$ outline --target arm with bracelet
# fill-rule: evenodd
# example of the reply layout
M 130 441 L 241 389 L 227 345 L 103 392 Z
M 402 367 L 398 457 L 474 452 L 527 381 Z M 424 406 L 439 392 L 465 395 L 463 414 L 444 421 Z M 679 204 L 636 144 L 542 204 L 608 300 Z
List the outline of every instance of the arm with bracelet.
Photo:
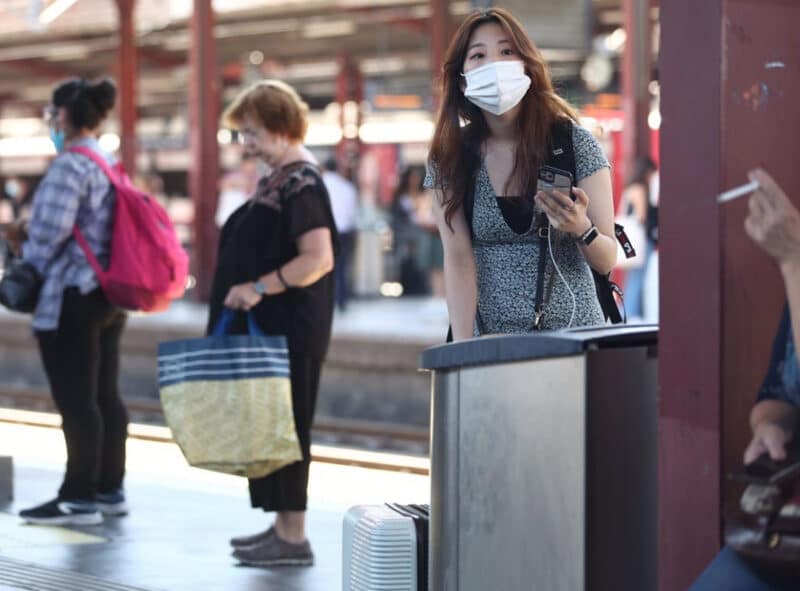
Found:
M 313 228 L 297 238 L 298 255 L 277 269 L 261 276 L 255 281 L 237 285 L 231 288 L 225 300 L 225 306 L 235 309 L 249 310 L 260 302 L 262 298 L 281 294 L 293 288 L 300 288 L 312 285 L 333 270 L 334 258 L 331 233 L 329 228 Z
M 320 179 L 314 174 L 307 172 L 297 172 L 297 164 L 285 168 L 283 173 L 277 173 L 272 182 L 281 187 L 276 207 L 280 213 L 281 232 L 285 237 L 281 252 L 293 250 L 297 253 L 274 268 L 266 267 L 260 276 L 250 277 L 250 281 L 233 286 L 224 302 L 224 306 L 235 309 L 249 310 L 260 303 L 264 298 L 278 295 L 293 289 L 300 289 L 312 286 L 332 271 L 334 267 L 334 244 L 337 238 L 328 196 Z M 276 193 L 266 184 L 259 199 L 268 200 L 275 197 Z
M 254 290 L 261 295 L 276 295 L 292 288 L 310 286 L 333 269 L 334 259 L 331 243 L 331 234 L 329 228 L 316 228 L 300 236 L 298 240 L 299 255 L 274 271 L 260 277 L 253 285 Z

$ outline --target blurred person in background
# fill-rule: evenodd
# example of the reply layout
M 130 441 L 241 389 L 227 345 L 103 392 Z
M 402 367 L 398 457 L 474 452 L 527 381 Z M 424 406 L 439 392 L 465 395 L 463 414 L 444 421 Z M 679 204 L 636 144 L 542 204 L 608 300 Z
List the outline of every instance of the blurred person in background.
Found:
M 7 192 L 0 197 L 0 269 L 4 265 L 6 260 L 12 255 L 7 241 L 5 237 L 8 231 L 9 226 L 15 219 L 13 203 Z
M 800 434 L 800 345 L 796 337 L 800 332 L 800 213 L 784 192 L 763 169 L 750 172 L 749 178 L 758 182 L 760 187 L 749 199 L 749 213 L 744 225 L 746 233 L 778 266 L 784 282 L 787 303 L 774 341 L 770 364 L 750 415 L 751 440 L 744 453 L 743 463 L 750 464 L 766 453 L 775 463 L 787 460 L 787 445 Z M 749 562 L 726 546 L 717 556 L 688 591 L 795 591 L 800 588 L 800 563 L 793 568 L 770 567 Z M 797 506 L 798 497 L 791 501 Z M 795 489 L 795 495 L 800 494 L 800 490 Z
M 487 333 L 523 333 L 531 330 L 604 324 L 604 316 L 596 295 L 592 269 L 605 276 L 616 262 L 611 181 L 608 161 L 592 133 L 578 125 L 575 111 L 555 93 L 546 63 L 518 20 L 503 8 L 489 8 L 469 15 L 460 26 L 448 50 L 442 75 L 442 100 L 429 157 L 429 173 L 424 186 L 435 189 L 434 210 L 444 245 L 446 292 L 453 337 L 456 341 Z M 577 187 L 568 195 L 560 191 L 537 192 L 539 169 L 552 157 L 573 149 Z M 471 203 L 471 216 L 463 206 Z M 561 273 L 554 270 L 553 259 Z
M 277 515 L 273 524 L 261 533 L 231 539 L 234 557 L 243 565 L 268 567 L 312 565 L 314 560 L 305 525 L 310 454 L 310 438 L 321 370 L 330 339 L 334 304 L 334 256 L 337 233 L 328 195 L 315 159 L 302 142 L 308 126 L 308 106 L 290 86 L 274 79 L 258 82 L 241 93 L 225 112 L 225 123 L 242 134 L 246 149 L 267 164 L 272 172 L 260 180 L 252 198 L 229 217 L 221 232 L 208 321 L 209 334 L 214 328 L 224 307 L 251 313 L 262 330 L 268 335 L 285 335 L 288 340 L 292 397 L 295 424 L 304 459 L 266 476 L 249 480 L 251 506 Z M 247 334 L 247 314 L 241 313 L 232 327 L 235 333 Z
M 0 224 L 7 225 L 14 221 L 17 216 L 18 205 L 23 195 L 24 191 L 20 181 L 15 177 L 10 177 L 5 180 L 3 193 L 0 197 Z
M 19 177 L 13 176 L 6 179 L 4 186 L 4 192 L 12 206 L 14 219 L 19 219 L 25 217 L 29 217 L 31 206 L 31 201 L 32 195 L 29 189 L 28 182 Z
M 22 245 L 25 239 L 27 232 L 27 219 L 20 218 L 6 224 L 0 224 L 0 239 L 2 239 L 5 250 L 4 255 L 10 258 L 20 257 L 22 250 Z
M 11 195 L 15 192 L 16 186 L 10 178 L 5 181 L 5 191 L 0 197 L 0 269 L 4 266 L 6 262 L 12 255 L 9 243 L 6 238 L 10 224 L 16 219 L 14 204 L 16 199 Z
M 423 231 L 418 222 L 418 210 L 427 196 L 423 184 L 425 169 L 421 166 L 408 166 L 401 172 L 390 208 L 391 225 L 393 236 L 393 248 L 404 295 L 421 295 L 429 293 L 425 271 L 420 265 L 425 257 L 421 252 L 421 243 L 423 239 Z
M 357 232 L 356 224 L 359 208 L 358 193 L 354 184 L 338 172 L 337 162 L 334 158 L 330 158 L 325 161 L 322 177 L 328 192 L 335 222 L 339 236 L 339 249 L 335 262 L 335 301 L 338 309 L 344 313 L 346 309 L 350 293 L 350 268 L 355 248 Z
M 657 170 L 656 163 L 649 157 L 643 156 L 637 159 L 620 200 L 620 213 L 636 224 L 637 228 L 625 227 L 631 234 L 641 236 L 644 240 L 640 247 L 641 252 L 637 252 L 637 265 L 626 270 L 624 289 L 624 302 L 628 319 L 633 320 L 643 319 L 643 309 L 645 276 L 649 260 L 655 248 L 655 243 L 650 234 L 658 231 L 652 227 L 653 223 L 657 224 L 657 215 L 652 212 L 650 183 Z
M 2 248 L 0 255 L 3 259 L 14 256 L 19 256 L 24 238 L 23 228 L 30 216 L 30 197 L 27 183 L 21 178 L 12 176 L 6 179 L 3 186 L 4 190 L 0 203 L 0 239 L 3 239 Z
M 242 155 L 240 163 L 238 167 L 225 173 L 220 180 L 219 193 L 215 221 L 219 228 L 223 227 L 229 216 L 248 200 L 253 194 L 260 176 L 257 159 L 245 151 Z
M 134 185 L 150 195 L 156 198 L 162 205 L 166 205 L 168 201 L 167 197 L 165 193 L 164 180 L 160 173 L 154 169 L 144 172 L 138 172 L 133 178 Z
M 649 186 L 649 198 L 646 227 L 648 242 L 652 249 L 646 266 L 644 278 L 642 314 L 644 321 L 650 323 L 658 323 L 659 319 L 659 254 L 658 250 L 659 236 L 658 217 L 660 190 L 660 173 L 656 169 L 650 177 Z
M 116 88 L 110 80 L 91 81 L 73 79 L 56 86 L 47 113 L 51 138 L 58 153 L 36 190 L 26 236 L 21 248 L 21 258 L 35 267 L 44 279 L 32 323 L 53 398 L 61 416 L 67 452 L 66 475 L 55 499 L 19 513 L 28 523 L 87 525 L 101 523 L 103 514 L 120 515 L 128 512 L 123 489 L 128 416 L 118 390 L 120 342 L 127 315 L 107 302 L 93 271 L 72 234 L 75 226 L 79 228 L 101 264 L 108 263 L 116 194 L 104 172 L 86 156 L 68 151 L 72 146 L 89 148 L 113 164 L 113 159 L 98 143 L 99 128 L 115 104 Z

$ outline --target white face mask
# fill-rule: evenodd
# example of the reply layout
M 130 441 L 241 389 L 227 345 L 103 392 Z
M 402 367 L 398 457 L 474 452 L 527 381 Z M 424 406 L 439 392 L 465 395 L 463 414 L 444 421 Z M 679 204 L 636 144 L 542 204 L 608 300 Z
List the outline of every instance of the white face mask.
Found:
M 489 63 L 463 74 L 467 83 L 464 94 L 467 99 L 478 107 L 496 115 L 501 115 L 516 106 L 526 93 L 531 84 L 531 78 L 525 74 L 523 62 L 502 60 Z

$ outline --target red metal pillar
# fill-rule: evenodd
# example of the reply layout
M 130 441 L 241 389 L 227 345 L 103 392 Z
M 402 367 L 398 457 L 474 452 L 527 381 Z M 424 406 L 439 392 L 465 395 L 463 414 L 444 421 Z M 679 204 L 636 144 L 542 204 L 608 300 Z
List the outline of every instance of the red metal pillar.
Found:
M 195 0 L 191 24 L 190 70 L 189 107 L 191 162 L 189 174 L 189 191 L 194 204 L 193 272 L 197 280 L 196 297 L 206 302 L 210 294 L 212 277 L 215 264 L 217 241 L 217 230 L 214 220 L 217 197 L 219 154 L 217 135 L 220 106 L 220 82 L 217 67 L 217 54 L 214 33 L 214 14 L 211 0 Z
M 650 155 L 650 131 L 648 123 L 650 108 L 650 99 L 649 86 L 652 63 L 652 41 L 650 17 L 650 0 L 623 0 L 624 18 L 624 28 L 627 34 L 622 63 L 622 81 L 624 120 L 624 174 L 627 175 L 637 157 Z
M 430 0 L 431 15 L 430 22 L 431 61 L 432 83 L 433 110 L 439 110 L 440 92 L 441 74 L 446 52 L 450 41 L 451 31 L 449 9 L 450 0 Z
M 661 128 L 660 255 L 659 432 L 659 591 L 685 591 L 719 547 L 720 515 L 720 372 L 721 356 L 719 215 L 714 199 L 721 187 L 721 84 L 720 79 L 722 0 L 671 0 L 661 5 L 661 108 L 664 123 Z
M 126 170 L 132 177 L 136 172 L 137 140 L 136 128 L 137 116 L 137 52 L 135 40 L 134 15 L 136 0 L 117 0 L 119 19 L 119 51 L 120 149 L 123 163 Z

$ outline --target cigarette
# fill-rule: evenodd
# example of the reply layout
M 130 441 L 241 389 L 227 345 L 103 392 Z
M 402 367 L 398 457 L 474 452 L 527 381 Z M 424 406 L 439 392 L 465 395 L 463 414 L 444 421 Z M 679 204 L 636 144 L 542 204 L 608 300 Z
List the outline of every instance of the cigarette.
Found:
M 756 181 L 751 181 L 751 182 L 729 190 L 720 194 L 717 199 L 718 203 L 723 203 L 751 193 L 759 189 L 760 184 Z

